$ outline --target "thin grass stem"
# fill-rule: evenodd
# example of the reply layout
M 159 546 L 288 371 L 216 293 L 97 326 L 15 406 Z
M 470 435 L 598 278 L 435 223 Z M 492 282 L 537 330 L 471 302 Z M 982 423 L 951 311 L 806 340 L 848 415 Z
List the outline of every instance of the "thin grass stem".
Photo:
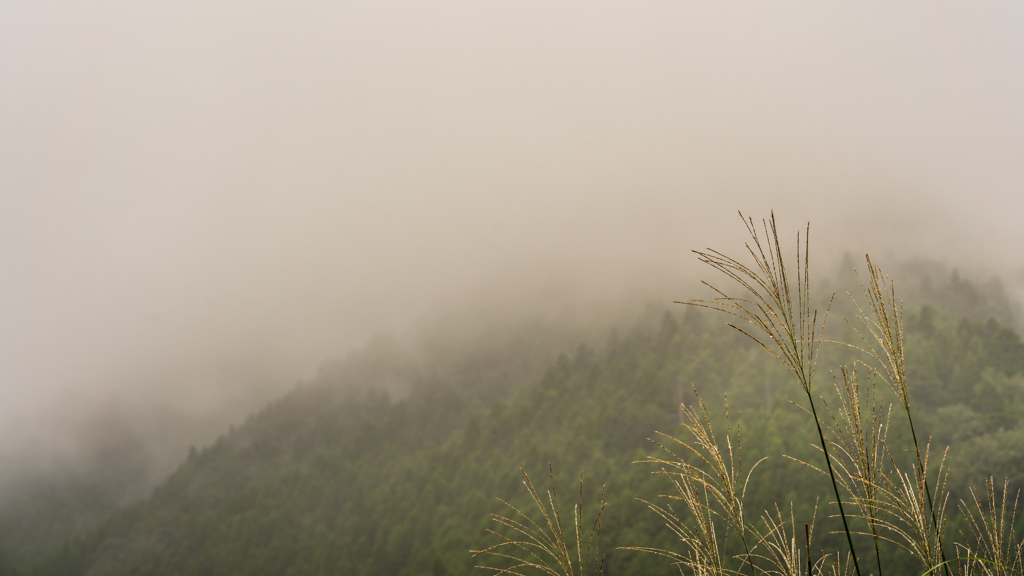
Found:
M 827 309 L 819 325 L 817 311 L 811 308 L 809 268 L 809 223 L 804 238 L 802 259 L 800 236 L 798 232 L 796 246 L 796 281 L 792 282 L 784 261 L 774 212 L 768 220 L 762 220 L 764 242 L 753 219 L 741 215 L 751 239 L 745 246 L 755 262 L 754 268 L 710 248 L 706 252 L 694 251 L 701 261 L 721 272 L 752 296 L 748 298 L 729 297 L 725 292 L 705 283 L 719 296 L 712 300 L 695 300 L 685 303 L 724 312 L 753 326 L 756 330 L 746 330 L 731 323 L 729 325 L 767 350 L 796 378 L 807 396 L 830 477 L 856 573 L 862 575 L 835 473 L 812 392 L 815 363 L 828 313 Z

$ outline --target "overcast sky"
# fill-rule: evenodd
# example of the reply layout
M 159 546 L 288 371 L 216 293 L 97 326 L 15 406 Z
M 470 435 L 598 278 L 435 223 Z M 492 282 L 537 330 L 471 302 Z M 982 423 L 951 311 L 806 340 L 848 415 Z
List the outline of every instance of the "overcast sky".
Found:
M 237 400 L 238 390 L 281 390 L 374 335 L 481 302 L 512 309 L 555 292 L 600 300 L 640 290 L 676 298 L 697 281 L 686 274 L 692 248 L 741 246 L 737 210 L 761 216 L 773 207 L 791 230 L 810 220 L 822 253 L 875 251 L 936 257 L 957 265 L 979 265 L 1011 276 L 1024 265 L 1024 106 L 1024 4 L 1016 2 L 556 2 L 103 1 L 9 0 L 0 8 L 0 437 L 27 443 L 47 414 L 122 398 L 147 399 L 175 410 L 201 412 Z

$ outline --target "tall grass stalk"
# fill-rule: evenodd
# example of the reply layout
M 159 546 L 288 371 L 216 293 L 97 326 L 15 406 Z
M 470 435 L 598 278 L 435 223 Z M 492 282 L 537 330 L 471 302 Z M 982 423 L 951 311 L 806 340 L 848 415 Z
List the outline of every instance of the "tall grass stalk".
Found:
M 711 300 L 695 300 L 683 303 L 704 307 L 729 314 L 743 322 L 742 326 L 728 325 L 750 338 L 774 356 L 797 380 L 805 393 L 816 428 L 856 573 L 862 575 L 838 482 L 812 390 L 815 365 L 828 313 L 827 308 L 819 324 L 817 310 L 812 308 L 809 272 L 809 224 L 804 239 L 802 258 L 800 237 L 797 233 L 795 282 L 790 282 L 791 275 L 784 261 L 773 212 L 768 220 L 762 220 L 763 240 L 753 219 L 741 216 L 751 240 L 744 245 L 756 264 L 752 267 L 710 248 L 706 252 L 694 251 L 702 262 L 719 271 L 738 284 L 750 296 L 734 297 L 705 282 L 719 296 Z
M 927 477 L 927 458 L 922 456 L 922 448 L 917 436 L 912 414 L 906 371 L 904 347 L 903 307 L 896 297 L 894 282 L 882 272 L 881 268 L 871 260 L 870 255 L 865 255 L 868 271 L 868 283 L 866 287 L 861 280 L 861 287 L 868 304 L 870 316 L 858 304 L 858 316 L 867 332 L 867 336 L 855 327 L 853 328 L 866 346 L 862 349 L 874 362 L 874 366 L 870 366 L 893 390 L 906 415 L 914 445 L 917 468 L 916 476 L 920 478 L 920 483 L 927 500 L 927 509 L 931 518 L 932 528 L 940 537 L 939 550 L 946 576 L 950 573 L 941 539 L 942 532 L 939 528 L 939 515 L 936 511 L 933 495 Z
M 840 484 L 851 496 L 852 501 L 859 509 L 861 518 L 865 520 L 873 540 L 879 576 L 883 575 L 880 547 L 882 523 L 884 519 L 885 507 L 882 502 L 883 490 L 891 481 L 891 473 L 886 467 L 887 452 L 886 443 L 891 413 L 877 397 L 874 374 L 870 374 L 866 388 L 862 390 L 861 383 L 857 370 L 842 367 L 838 378 L 833 372 L 833 379 L 839 402 L 835 413 L 826 403 L 832 422 L 828 427 L 832 437 L 831 444 L 837 456 L 835 465 L 841 472 L 838 478 Z

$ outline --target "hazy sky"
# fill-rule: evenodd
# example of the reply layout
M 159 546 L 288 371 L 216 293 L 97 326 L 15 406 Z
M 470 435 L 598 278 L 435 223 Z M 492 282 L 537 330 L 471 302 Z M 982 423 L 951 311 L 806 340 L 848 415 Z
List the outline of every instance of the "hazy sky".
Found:
M 885 250 L 981 264 L 1011 273 L 1024 265 L 1024 193 L 1024 4 L 1017 2 L 533 2 L 121 1 L 63 2 L 14 0 L 0 3 L 0 438 L 27 443 L 48 413 L 133 398 L 196 413 L 307 378 L 323 362 L 382 330 L 398 330 L 427 317 L 481 303 L 511 309 L 552 293 L 598 299 L 665 286 L 668 301 L 696 282 L 684 274 L 693 247 L 736 247 L 741 237 L 736 209 L 760 216 L 774 207 L 790 229 L 809 219 L 822 252 Z

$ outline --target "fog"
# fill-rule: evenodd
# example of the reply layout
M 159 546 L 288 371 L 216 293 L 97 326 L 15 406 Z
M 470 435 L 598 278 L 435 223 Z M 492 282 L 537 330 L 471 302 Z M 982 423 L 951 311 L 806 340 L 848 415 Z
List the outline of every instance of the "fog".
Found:
M 95 426 L 127 411 L 143 415 L 139 436 L 162 439 L 173 460 L 318 369 L 380 334 L 430 334 L 430 323 L 593 313 L 608 303 L 632 299 L 673 300 L 694 287 L 692 248 L 739 248 L 742 232 L 736 210 L 760 217 L 773 208 L 788 231 L 811 221 L 815 253 L 823 263 L 846 250 L 926 257 L 1003 276 L 1014 291 L 1024 282 L 1024 228 L 1018 224 L 1024 200 L 1024 8 L 1018 3 L 864 2 L 846 6 L 808 2 L 737 3 L 645 2 L 65 2 L 17 0 L 0 4 L 0 456 L 8 469 L 28 452 L 59 460 L 80 451 Z

